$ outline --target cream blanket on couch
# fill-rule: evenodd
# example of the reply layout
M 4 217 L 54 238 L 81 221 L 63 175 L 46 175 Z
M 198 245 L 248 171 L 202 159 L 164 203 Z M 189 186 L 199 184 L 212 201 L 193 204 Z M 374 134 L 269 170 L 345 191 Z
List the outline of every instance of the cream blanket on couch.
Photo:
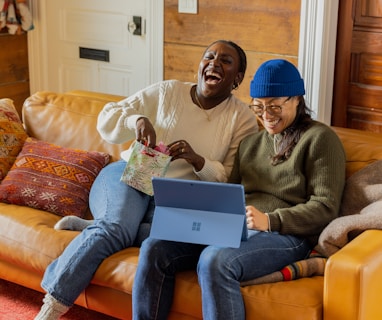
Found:
M 273 282 L 294 280 L 302 277 L 306 277 L 324 274 L 325 266 L 327 258 L 339 250 L 362 232 L 369 229 L 382 229 L 382 160 L 378 160 L 362 169 L 354 174 L 347 180 L 344 191 L 339 217 L 331 222 L 323 231 L 319 238 L 318 244 L 307 259 L 298 261 L 283 268 L 282 270 L 242 283 L 241 286 Z

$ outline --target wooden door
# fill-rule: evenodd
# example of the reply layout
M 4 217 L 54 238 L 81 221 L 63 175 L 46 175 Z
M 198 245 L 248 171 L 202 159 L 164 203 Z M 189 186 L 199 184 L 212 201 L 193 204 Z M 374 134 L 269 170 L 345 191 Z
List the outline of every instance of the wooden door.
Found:
M 382 0 L 340 0 L 339 5 L 339 13 L 337 43 L 333 97 L 332 125 L 382 133 Z

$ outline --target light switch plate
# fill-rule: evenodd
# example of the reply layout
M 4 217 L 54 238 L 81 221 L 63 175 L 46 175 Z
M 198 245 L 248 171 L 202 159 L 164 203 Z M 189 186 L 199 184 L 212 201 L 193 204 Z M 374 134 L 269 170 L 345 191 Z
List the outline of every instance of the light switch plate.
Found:
M 198 0 L 178 0 L 178 12 L 181 13 L 197 14 L 198 10 Z

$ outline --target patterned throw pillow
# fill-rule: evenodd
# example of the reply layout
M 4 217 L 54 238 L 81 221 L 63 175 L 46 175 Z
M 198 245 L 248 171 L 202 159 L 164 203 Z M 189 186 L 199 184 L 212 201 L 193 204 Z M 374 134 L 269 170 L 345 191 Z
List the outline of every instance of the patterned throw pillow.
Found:
M 21 121 L 11 99 L 0 99 L 0 182 L 4 178 L 13 164 L 22 147 L 27 136 L 26 132 L 25 132 Z
M 21 151 L 15 161 L 8 174 L 0 184 L 0 201 L 7 203 L 26 206 L 47 211 L 61 216 L 72 215 L 83 217 L 87 210 L 90 189 L 96 177 L 103 167 L 108 164 L 110 158 L 108 154 L 99 152 L 91 152 L 80 150 L 66 148 L 45 142 L 32 138 L 27 138 Z

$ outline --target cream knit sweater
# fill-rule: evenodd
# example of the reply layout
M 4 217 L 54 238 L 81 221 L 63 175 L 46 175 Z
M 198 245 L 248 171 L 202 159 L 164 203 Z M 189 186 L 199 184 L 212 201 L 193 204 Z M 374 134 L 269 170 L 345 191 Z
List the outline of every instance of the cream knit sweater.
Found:
M 117 103 L 112 102 L 105 105 L 103 111 L 99 114 L 97 128 L 102 137 L 110 143 L 122 143 L 135 137 L 136 120 L 143 116 L 149 118 L 155 129 L 158 143 L 162 141 L 166 144 L 182 139 L 187 141 L 196 152 L 205 158 L 205 164 L 202 170 L 197 172 L 184 160 L 180 159 L 172 162 L 167 173 L 168 177 L 226 182 L 232 168 L 235 154 L 241 140 L 247 135 L 258 131 L 257 123 L 254 115 L 245 104 L 232 95 L 216 107 L 210 110 L 202 110 L 193 103 L 190 93 L 193 83 L 186 83 L 175 80 L 169 80 L 154 84 Z M 211 121 L 207 119 L 206 111 L 208 111 Z

